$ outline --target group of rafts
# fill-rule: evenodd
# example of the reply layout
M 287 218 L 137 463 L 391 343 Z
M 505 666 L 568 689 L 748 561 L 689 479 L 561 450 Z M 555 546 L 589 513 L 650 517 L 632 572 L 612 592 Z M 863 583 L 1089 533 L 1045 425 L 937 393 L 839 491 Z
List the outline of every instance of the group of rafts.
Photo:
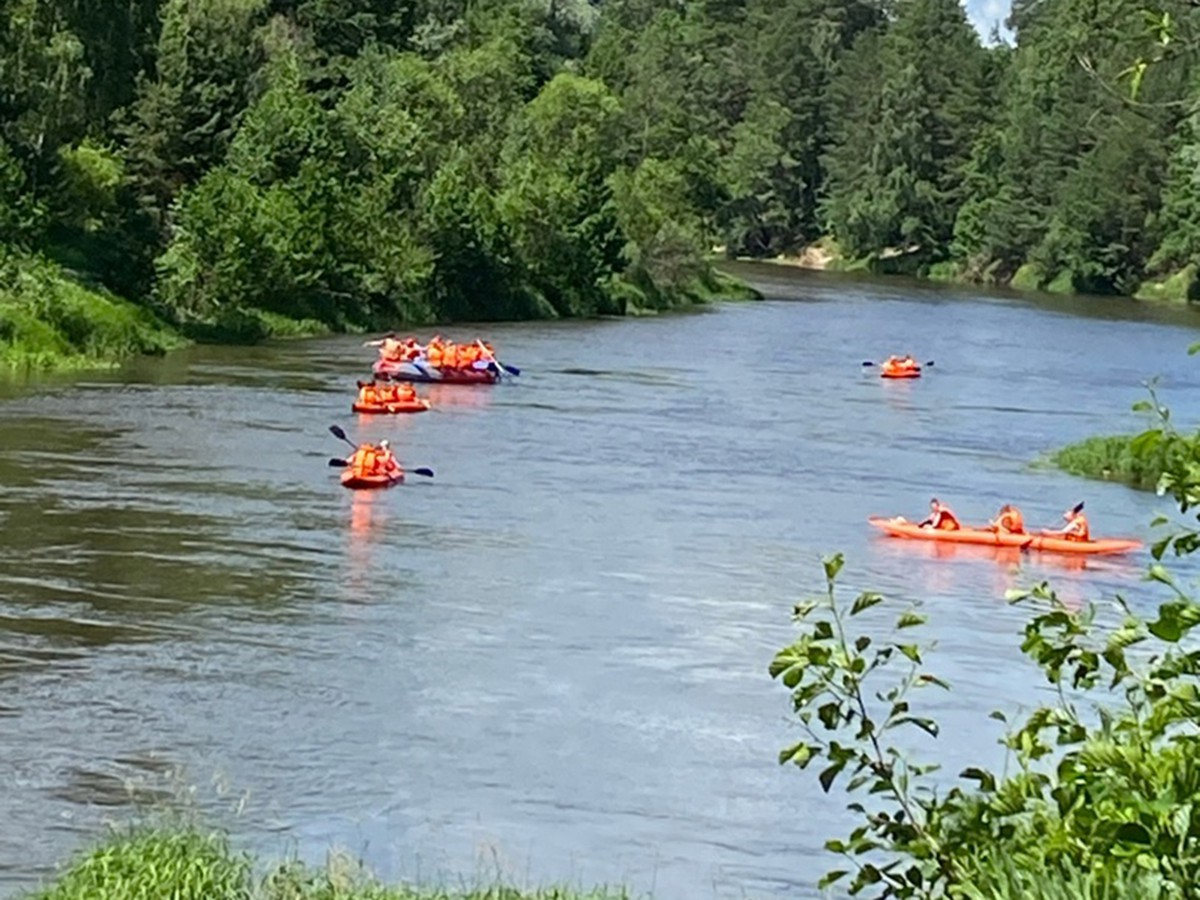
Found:
M 1063 513 L 1065 523 L 1062 528 L 1027 531 L 1021 511 L 1011 504 L 1003 505 L 995 519 L 982 526 L 963 526 L 950 509 L 935 498 L 931 500 L 931 514 L 923 521 L 913 522 L 901 517 L 870 517 L 869 523 L 893 537 L 967 544 L 982 545 L 1071 554 L 1120 554 L 1139 548 L 1142 543 L 1133 539 L 1092 539 L 1082 502 Z M 892 356 L 879 365 L 881 378 L 919 378 L 923 367 L 911 356 Z M 863 366 L 875 366 L 869 360 Z
M 364 342 L 364 346 L 378 347 L 379 357 L 373 366 L 373 379 L 358 382 L 358 393 L 351 407 L 357 413 L 391 415 L 423 412 L 431 409 L 431 400 L 418 396 L 414 383 L 484 385 L 496 383 L 506 376 L 519 375 L 519 369 L 500 363 L 491 344 L 478 339 L 471 344 L 458 344 L 436 335 L 424 346 L 413 337 L 398 338 L 393 332 L 378 340 Z M 356 447 L 354 453 L 348 460 L 331 460 L 331 465 L 344 465 L 340 481 L 344 486 L 357 489 L 387 487 L 404 481 L 405 470 L 396 459 L 387 440 L 374 444 L 353 445 L 340 428 L 333 426 L 331 432 Z M 425 467 L 410 472 L 431 477 L 434 473 Z

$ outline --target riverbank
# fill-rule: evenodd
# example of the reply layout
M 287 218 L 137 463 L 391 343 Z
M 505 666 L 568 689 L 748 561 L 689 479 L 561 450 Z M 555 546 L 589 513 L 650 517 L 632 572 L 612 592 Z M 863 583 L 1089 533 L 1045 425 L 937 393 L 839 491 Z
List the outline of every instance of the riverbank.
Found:
M 791 252 L 768 258 L 734 257 L 738 262 L 757 262 L 816 271 L 849 272 L 867 272 L 878 275 L 901 275 L 934 281 L 1007 287 L 1021 291 L 1067 294 L 1084 294 L 1089 292 L 1077 290 L 1070 277 L 1063 273 L 1051 278 L 1034 264 L 1021 265 L 1010 277 L 997 277 L 994 271 L 976 272 L 950 261 L 925 265 L 918 254 L 919 248 L 887 248 L 877 256 L 859 258 L 845 257 L 832 238 L 823 238 Z M 1144 280 L 1128 298 L 1135 300 L 1187 305 L 1200 299 L 1200 266 L 1190 265 L 1177 272 Z
M 255 308 L 234 308 L 199 322 L 169 322 L 142 305 L 116 295 L 61 266 L 38 255 L 0 256 L 0 369 L 11 373 L 44 372 L 112 368 L 137 355 L 158 355 L 196 343 L 223 344 L 254 344 L 273 339 L 310 337 L 324 334 L 452 325 L 432 317 L 414 321 L 378 320 L 367 323 L 331 322 L 308 317 L 294 317 Z M 733 276 L 710 267 L 668 296 L 651 285 L 626 284 L 620 289 L 622 313 L 629 316 L 646 316 L 709 303 L 761 299 L 761 293 Z M 543 318 L 555 317 L 551 307 Z
M 526 889 L 482 882 L 476 886 L 456 888 L 382 884 L 350 856 L 332 854 L 324 867 L 314 868 L 295 861 L 267 864 L 232 849 L 224 833 L 189 828 L 135 829 L 116 836 L 81 855 L 46 887 L 29 895 L 29 900 L 131 900 L 135 898 L 172 898 L 176 900 L 395 900 L 623 900 L 631 895 L 621 889 L 596 888 L 584 890 L 561 885 Z

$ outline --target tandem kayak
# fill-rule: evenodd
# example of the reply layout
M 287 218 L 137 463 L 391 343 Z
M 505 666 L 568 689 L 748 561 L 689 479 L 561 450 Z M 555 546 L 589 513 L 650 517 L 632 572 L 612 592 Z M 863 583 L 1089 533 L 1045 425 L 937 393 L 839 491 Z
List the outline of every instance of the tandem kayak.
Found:
M 366 404 L 355 401 L 352 405 L 352 411 L 357 413 L 374 414 L 388 414 L 417 413 L 429 410 L 431 406 L 430 400 L 417 398 L 417 399 L 376 404 Z
M 353 489 L 386 488 L 404 481 L 404 471 L 400 470 L 389 475 L 381 474 L 368 474 L 348 468 L 340 476 L 341 484 L 345 487 Z
M 1129 552 L 1142 546 L 1140 541 L 1129 539 L 1107 539 L 1084 541 L 1068 540 L 1064 538 L 1037 534 L 1011 534 L 967 527 L 956 530 L 942 530 L 922 527 L 901 517 L 888 518 L 872 517 L 867 520 L 871 525 L 894 537 L 945 542 L 1012 547 L 1040 551 L 1079 554 L 1113 554 Z
M 487 384 L 493 384 L 500 380 L 498 369 L 490 368 L 458 367 L 454 368 L 433 366 L 423 362 L 377 360 L 373 365 L 373 372 L 377 378 L 426 383 Z

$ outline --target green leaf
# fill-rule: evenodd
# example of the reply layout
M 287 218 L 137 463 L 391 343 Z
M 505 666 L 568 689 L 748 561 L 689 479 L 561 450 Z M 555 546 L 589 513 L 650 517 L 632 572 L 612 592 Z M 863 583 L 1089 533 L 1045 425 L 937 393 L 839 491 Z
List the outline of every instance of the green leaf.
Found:
M 1130 453 L 1135 456 L 1143 456 L 1148 454 L 1154 450 L 1162 440 L 1163 434 L 1162 429 L 1150 429 L 1138 435 L 1131 440 L 1129 446 Z
M 846 870 L 832 870 L 828 872 L 819 880 L 817 885 L 818 889 L 823 889 L 837 882 L 848 874 Z
M 804 618 L 820 605 L 815 601 L 805 601 L 795 605 L 793 609 L 793 617 L 798 620 Z
M 922 673 L 917 678 L 917 683 L 921 685 L 928 684 L 932 684 L 947 690 L 951 689 L 949 683 L 937 676 L 927 673 Z
M 1187 350 L 1187 354 L 1190 356 L 1200 352 L 1200 342 L 1198 342 L 1190 345 Z
M 1160 563 L 1156 562 L 1150 566 L 1146 576 L 1147 580 L 1157 581 L 1169 586 L 1174 586 L 1174 580 L 1165 567 Z
M 914 725 L 933 737 L 937 737 L 939 731 L 939 727 L 935 721 L 931 719 L 921 717 L 909 716 L 896 719 L 894 725 L 906 724 L 910 724 Z
M 922 625 L 927 621 L 927 617 L 921 614 L 909 611 L 905 611 L 899 618 L 897 622 L 897 628 L 900 629 Z
M 819 749 L 813 747 L 805 742 L 800 742 L 779 752 L 779 764 L 782 765 L 791 762 L 801 768 L 805 768 L 814 756 L 814 749 Z
M 831 557 L 827 557 L 823 561 L 824 570 L 827 581 L 833 582 L 844 565 L 844 557 L 840 552 Z
M 1190 601 L 1178 600 L 1165 603 L 1160 606 L 1158 619 L 1147 626 L 1150 633 L 1162 640 L 1173 643 L 1179 641 L 1183 635 L 1200 622 L 1200 604 Z
M 916 645 L 910 644 L 899 644 L 895 645 L 900 652 L 914 663 L 921 664 L 921 658 L 919 649 Z
M 843 769 L 845 764 L 843 761 L 829 766 L 820 773 L 818 779 L 825 793 L 829 792 L 834 781 Z
M 978 781 L 980 789 L 990 793 L 995 791 L 996 787 L 996 781 L 994 776 L 986 770 L 975 767 L 970 767 L 959 773 L 959 777 Z
M 850 614 L 853 616 L 882 602 L 884 597 L 876 593 L 868 592 L 864 592 L 857 597 L 851 608 Z
M 831 701 L 818 708 L 818 717 L 827 730 L 832 730 L 836 728 L 841 718 L 841 707 L 839 703 L 835 701 Z

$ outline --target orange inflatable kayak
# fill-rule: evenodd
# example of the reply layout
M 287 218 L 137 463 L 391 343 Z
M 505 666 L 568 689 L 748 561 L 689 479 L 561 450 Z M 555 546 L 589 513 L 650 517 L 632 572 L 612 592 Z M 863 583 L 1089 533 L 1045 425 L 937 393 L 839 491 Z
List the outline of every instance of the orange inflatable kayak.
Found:
M 916 378 L 921 376 L 921 368 L 918 366 L 893 366 L 885 364 L 881 368 L 880 376 L 884 378 Z
M 343 486 L 353 489 L 384 488 L 404 481 L 404 473 L 402 469 L 390 474 L 367 474 L 348 467 L 342 472 L 340 479 Z
M 872 517 L 867 520 L 873 526 L 894 537 L 947 542 L 1012 547 L 1039 551 L 1078 554 L 1112 554 L 1128 552 L 1141 547 L 1141 541 L 1129 539 L 1107 539 L 1084 541 L 1075 541 L 1049 535 L 1000 533 L 989 530 L 966 527 L 956 530 L 941 530 L 922 527 L 901 517 L 888 518 Z
M 390 402 L 377 404 L 366 404 L 355 401 L 352 405 L 352 411 L 358 413 L 381 414 L 417 413 L 429 410 L 431 405 L 429 400 L 418 398 L 411 400 Z

